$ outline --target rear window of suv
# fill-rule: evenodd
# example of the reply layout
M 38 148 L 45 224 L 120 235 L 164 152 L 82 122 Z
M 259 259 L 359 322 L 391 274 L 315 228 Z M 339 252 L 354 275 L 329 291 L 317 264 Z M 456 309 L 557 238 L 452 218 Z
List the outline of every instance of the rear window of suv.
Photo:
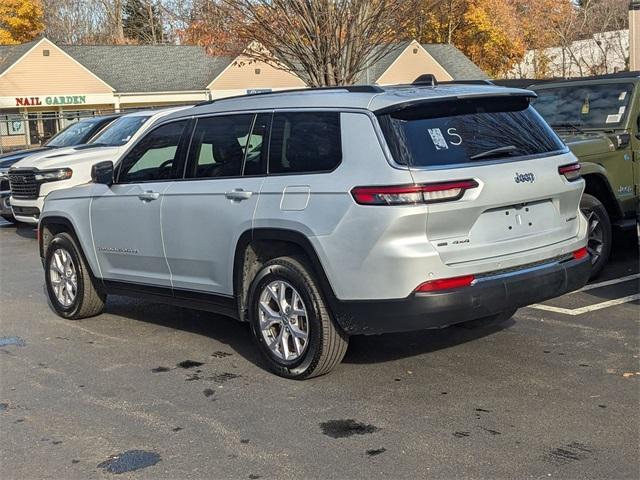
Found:
M 464 164 L 494 159 L 529 156 L 565 151 L 566 147 L 541 117 L 529 104 L 528 98 L 523 97 L 503 98 L 472 99 L 436 102 L 409 107 L 398 111 L 379 115 L 380 124 L 395 161 L 402 165 L 418 167 L 433 167 Z
M 272 126 L 269 159 L 269 174 L 328 172 L 340 165 L 342 154 L 341 149 L 340 114 L 336 112 L 282 112 L 274 114 Z

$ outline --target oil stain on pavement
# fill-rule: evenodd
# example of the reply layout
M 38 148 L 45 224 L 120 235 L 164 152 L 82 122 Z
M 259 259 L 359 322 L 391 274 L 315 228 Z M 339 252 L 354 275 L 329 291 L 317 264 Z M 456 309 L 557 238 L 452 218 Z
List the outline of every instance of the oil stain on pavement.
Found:
M 114 474 L 120 474 L 145 468 L 157 464 L 161 459 L 160 455 L 154 452 L 139 450 L 131 450 L 113 456 L 107 460 L 97 465 L 97 467 Z
M 359 423 L 352 419 L 348 419 L 344 420 L 331 420 L 320 424 L 323 434 L 333 438 L 344 438 L 356 435 L 362 435 L 374 433 L 379 430 L 379 428 L 370 424 Z
M 588 457 L 593 451 L 590 447 L 578 442 L 573 442 L 561 447 L 555 448 L 546 455 L 546 460 L 556 464 L 564 464 L 582 460 Z
M 204 363 L 191 360 L 186 360 L 177 364 L 177 368 L 178 367 L 185 369 L 189 369 L 201 366 L 204 365 L 202 364 Z
M 386 448 L 382 447 L 384 448 L 374 449 L 370 449 L 366 451 L 366 454 L 371 457 L 379 455 L 387 451 Z

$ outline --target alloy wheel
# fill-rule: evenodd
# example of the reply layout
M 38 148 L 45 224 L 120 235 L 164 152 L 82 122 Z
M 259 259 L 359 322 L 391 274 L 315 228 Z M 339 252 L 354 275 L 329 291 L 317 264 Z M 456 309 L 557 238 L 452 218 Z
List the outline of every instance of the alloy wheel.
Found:
M 54 251 L 51 257 L 49 268 L 49 272 L 51 285 L 57 300 L 62 307 L 70 307 L 74 303 L 77 293 L 78 286 L 77 281 L 77 272 L 76 267 L 69 252 L 63 248 L 59 248 Z
M 604 231 L 601 220 L 595 211 L 586 209 L 582 211 L 586 218 L 588 223 L 588 238 L 587 249 L 591 257 L 592 265 L 595 265 L 601 256 L 603 251 L 604 243 Z
M 307 348 L 309 339 L 309 323 L 306 307 L 298 291 L 286 281 L 276 280 L 266 285 L 260 292 L 258 317 L 261 334 L 268 348 L 276 358 L 289 362 L 297 360 L 304 354 Z

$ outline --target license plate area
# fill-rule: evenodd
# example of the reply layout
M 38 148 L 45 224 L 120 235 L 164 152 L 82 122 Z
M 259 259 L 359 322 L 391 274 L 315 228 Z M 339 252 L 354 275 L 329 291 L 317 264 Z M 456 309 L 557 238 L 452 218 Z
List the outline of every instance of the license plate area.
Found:
M 557 227 L 559 215 L 552 201 L 546 200 L 533 203 L 525 203 L 489 210 L 482 213 L 470 232 L 471 240 L 481 243 L 504 240 L 535 235 Z

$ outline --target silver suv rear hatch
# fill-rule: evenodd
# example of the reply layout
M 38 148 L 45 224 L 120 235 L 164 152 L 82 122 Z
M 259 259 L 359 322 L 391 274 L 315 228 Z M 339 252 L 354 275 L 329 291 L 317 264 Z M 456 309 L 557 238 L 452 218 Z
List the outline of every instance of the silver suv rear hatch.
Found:
M 578 231 L 577 209 L 583 182 L 572 182 L 559 172 L 559 167 L 575 162 L 575 158 L 529 103 L 527 95 L 513 96 L 444 99 L 400 105 L 377 113 L 380 123 L 393 157 L 398 164 L 408 167 L 416 184 L 425 185 L 462 182 L 458 198 L 444 195 L 441 202 L 436 196 L 430 201 L 426 226 L 427 238 L 439 253 L 444 263 L 451 266 L 490 259 L 540 249 L 543 255 L 546 247 L 575 237 Z

